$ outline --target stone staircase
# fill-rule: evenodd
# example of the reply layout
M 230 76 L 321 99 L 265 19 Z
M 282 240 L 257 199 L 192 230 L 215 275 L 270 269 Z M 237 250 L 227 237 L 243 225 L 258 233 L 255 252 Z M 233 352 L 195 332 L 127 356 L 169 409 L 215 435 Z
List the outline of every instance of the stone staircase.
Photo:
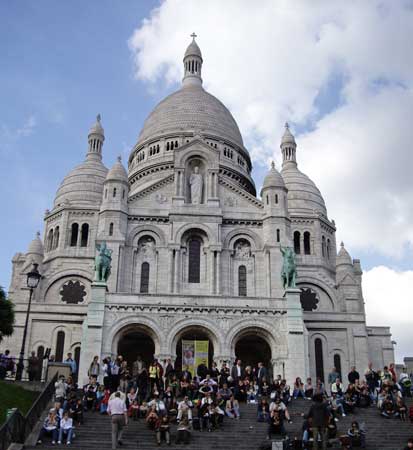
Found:
M 267 425 L 256 421 L 256 405 L 241 405 L 241 420 L 234 420 L 226 418 L 223 429 L 211 432 L 193 431 L 191 435 L 191 443 L 187 446 L 175 444 L 176 426 L 172 425 L 172 447 L 177 448 L 181 447 L 193 450 L 258 450 L 261 445 L 269 442 L 265 440 Z M 402 422 L 397 419 L 386 419 L 381 417 L 375 407 L 364 410 L 359 409 L 357 413 L 340 419 L 338 423 L 338 435 L 345 433 L 350 426 L 352 419 L 364 424 L 367 434 L 367 450 L 402 450 L 409 438 L 413 436 L 413 424 L 409 422 Z M 76 436 L 71 447 L 75 450 L 111 450 L 111 424 L 108 416 L 103 416 L 98 413 L 86 413 L 84 425 L 76 429 Z M 155 434 L 146 427 L 143 419 L 136 422 L 130 421 L 123 435 L 123 448 L 148 450 L 157 448 Z M 303 421 L 301 414 L 307 412 L 311 402 L 299 399 L 291 403 L 289 409 L 293 422 L 292 424 L 286 423 L 287 432 L 290 438 L 301 437 L 301 429 Z M 54 446 L 48 441 L 39 446 L 25 446 L 26 449 L 38 449 L 44 448 L 49 450 L 59 446 Z M 341 448 L 338 443 L 334 443 L 332 448 Z M 168 447 L 164 441 L 161 447 Z

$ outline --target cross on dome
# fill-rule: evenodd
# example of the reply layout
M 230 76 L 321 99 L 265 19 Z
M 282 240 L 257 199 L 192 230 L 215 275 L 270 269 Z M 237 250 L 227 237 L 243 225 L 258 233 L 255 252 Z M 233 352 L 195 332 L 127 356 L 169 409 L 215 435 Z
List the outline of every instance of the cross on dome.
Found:
M 271 169 L 274 170 L 275 170 L 275 163 L 273 160 L 271 163 Z
M 194 41 L 197 36 L 195 33 L 196 32 L 194 32 L 189 36 L 193 38 Z

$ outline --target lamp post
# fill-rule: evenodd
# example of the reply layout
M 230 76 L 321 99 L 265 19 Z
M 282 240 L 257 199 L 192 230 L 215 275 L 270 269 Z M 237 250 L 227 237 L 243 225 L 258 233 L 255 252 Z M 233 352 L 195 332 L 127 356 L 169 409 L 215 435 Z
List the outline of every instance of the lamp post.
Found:
M 33 262 L 33 267 L 31 271 L 27 275 L 27 281 L 26 279 L 27 286 L 30 290 L 29 301 L 26 316 L 25 325 L 24 327 L 22 344 L 20 352 L 19 359 L 17 366 L 16 377 L 16 381 L 20 381 L 22 378 L 22 374 L 24 366 L 24 355 L 26 340 L 29 317 L 30 313 L 33 290 L 38 286 L 41 276 L 37 268 L 38 264 Z

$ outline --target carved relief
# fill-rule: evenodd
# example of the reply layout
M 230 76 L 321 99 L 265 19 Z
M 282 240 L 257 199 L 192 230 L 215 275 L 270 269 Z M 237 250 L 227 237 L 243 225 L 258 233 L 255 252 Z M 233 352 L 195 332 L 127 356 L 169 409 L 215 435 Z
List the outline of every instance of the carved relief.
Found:
M 244 239 L 241 239 L 236 242 L 234 247 L 235 253 L 235 257 L 239 259 L 248 259 L 251 255 L 251 247 L 248 241 Z

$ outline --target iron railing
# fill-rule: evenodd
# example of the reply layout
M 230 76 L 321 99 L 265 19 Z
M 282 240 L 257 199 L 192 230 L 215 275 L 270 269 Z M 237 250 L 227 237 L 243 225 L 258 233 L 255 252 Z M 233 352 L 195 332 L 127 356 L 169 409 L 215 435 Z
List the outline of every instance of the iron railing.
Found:
M 58 377 L 58 373 L 57 372 L 37 398 L 30 409 L 24 417 L 17 408 L 0 428 L 0 450 L 7 450 L 11 443 L 23 443 L 33 429 L 39 418 L 52 397 L 54 392 L 54 385 Z
M 44 382 L 46 377 L 47 369 L 47 363 L 45 359 L 41 359 L 40 368 L 33 381 Z M 17 367 L 17 361 L 13 359 L 12 368 L 6 368 L 5 375 L 4 379 L 8 381 L 13 381 L 16 379 Z M 22 374 L 22 378 L 21 381 L 30 381 L 28 371 L 29 363 L 29 359 L 24 359 L 23 362 L 24 366 Z

